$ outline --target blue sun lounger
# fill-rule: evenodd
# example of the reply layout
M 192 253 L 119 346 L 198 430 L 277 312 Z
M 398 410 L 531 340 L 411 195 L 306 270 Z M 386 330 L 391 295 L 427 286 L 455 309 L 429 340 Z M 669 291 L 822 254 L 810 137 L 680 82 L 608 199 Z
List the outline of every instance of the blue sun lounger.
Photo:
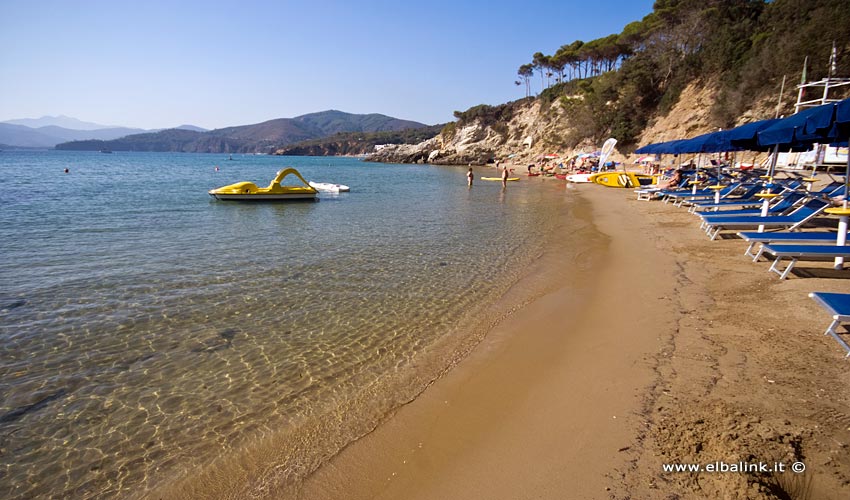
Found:
M 699 212 L 695 214 L 701 219 L 700 229 L 705 229 L 711 220 L 723 217 L 742 216 L 759 216 L 761 213 L 761 208 L 755 208 L 751 209 L 742 209 L 713 212 Z M 799 193 L 790 193 L 768 208 L 768 215 L 773 216 L 784 215 L 789 212 L 799 203 L 804 199 L 804 195 Z M 761 199 L 758 203 L 762 203 Z
M 749 207 L 761 207 L 763 200 L 754 196 L 763 189 L 763 185 L 759 184 L 754 184 L 749 190 L 739 197 L 722 199 L 718 204 L 712 200 L 694 203 L 690 208 L 690 213 L 703 212 L 708 213 L 710 211 L 728 213 L 727 209 L 735 209 Z M 793 181 L 786 184 L 780 185 L 781 191 L 777 192 L 783 196 L 775 203 L 779 203 L 787 196 L 795 192 L 801 187 L 801 183 L 797 181 Z M 819 192 L 815 193 L 801 193 L 811 197 L 822 193 Z
M 811 200 L 788 215 L 772 216 L 763 217 L 759 216 L 720 216 L 709 219 L 705 217 L 706 232 L 713 241 L 722 229 L 734 229 L 761 226 L 775 228 L 785 228 L 793 230 L 798 228 L 819 214 L 829 206 L 827 202 L 815 199 Z
M 711 200 L 715 199 L 715 193 L 711 190 L 699 190 L 696 194 L 688 193 L 669 193 L 665 201 L 675 200 L 673 205 L 681 207 L 685 203 L 693 203 Z M 732 193 L 741 188 L 742 183 L 738 182 L 736 183 L 730 184 L 720 190 L 720 197 L 724 198 L 728 196 Z
M 845 358 L 850 357 L 850 347 L 838 334 L 836 330 L 841 323 L 846 323 L 850 322 L 850 294 L 819 292 L 812 292 L 808 295 L 832 315 L 833 321 L 827 329 L 824 335 L 831 335 L 847 352 Z
M 754 197 L 755 194 L 762 190 L 762 186 L 757 184 L 752 184 L 746 191 L 736 198 L 726 198 L 717 203 L 712 199 L 709 201 L 703 201 L 703 200 L 692 202 L 689 212 L 693 213 L 701 211 L 717 210 L 725 208 L 739 207 L 756 206 L 761 205 L 762 200 Z
M 752 232 L 739 232 L 737 235 L 750 244 L 744 254 L 752 257 L 754 262 L 758 261 L 764 251 L 763 244 L 757 253 L 753 254 L 752 251 L 756 244 L 785 243 L 818 243 L 826 244 L 837 241 L 837 233 L 821 231 L 813 232 Z
M 769 270 L 780 275 L 780 279 L 785 279 L 800 258 L 823 258 L 850 257 L 850 246 L 824 245 L 778 245 L 768 244 L 763 246 L 763 253 L 768 253 L 775 256 L 775 259 Z M 791 261 L 784 270 L 778 268 L 779 262 L 785 257 L 790 257 Z

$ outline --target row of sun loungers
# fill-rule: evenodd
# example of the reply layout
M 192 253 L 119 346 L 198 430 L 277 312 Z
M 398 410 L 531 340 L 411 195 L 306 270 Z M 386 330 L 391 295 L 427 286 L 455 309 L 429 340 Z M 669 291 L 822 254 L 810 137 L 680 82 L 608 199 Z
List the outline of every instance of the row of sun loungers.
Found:
M 738 231 L 737 236 L 749 244 L 744 253 L 755 262 L 767 254 L 773 258 L 769 271 L 778 274 L 781 279 L 787 279 L 800 260 L 834 260 L 836 269 L 840 269 L 843 259 L 850 259 L 850 244 L 839 245 L 839 234 L 833 230 L 804 230 L 832 204 L 830 198 L 843 194 L 843 183 L 833 183 L 816 192 L 804 191 L 798 181 L 776 182 L 770 188 L 779 195 L 767 206 L 766 216 L 762 216 L 764 202 L 758 195 L 764 187 L 761 182 L 744 180 L 731 183 L 717 195 L 709 190 L 686 189 L 687 181 L 682 182 L 679 189 L 657 190 L 643 188 L 635 191 L 641 200 L 658 199 L 678 206 L 689 205 L 689 211 L 700 218 L 700 227 L 714 241 L 722 231 Z M 813 292 L 808 295 L 832 315 L 832 322 L 824 334 L 832 336 L 850 356 L 850 345 L 838 334 L 839 325 L 850 323 L 850 294 Z M 759 231 L 740 231 L 757 227 Z

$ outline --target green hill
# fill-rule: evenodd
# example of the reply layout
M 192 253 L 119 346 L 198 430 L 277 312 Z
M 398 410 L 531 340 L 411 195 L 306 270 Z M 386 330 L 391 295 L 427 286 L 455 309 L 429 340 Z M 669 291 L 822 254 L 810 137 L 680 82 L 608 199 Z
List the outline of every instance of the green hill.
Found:
M 353 132 L 368 133 L 423 128 L 424 124 L 377 114 L 358 115 L 331 110 L 292 118 L 283 118 L 250 125 L 231 127 L 202 132 L 182 129 L 169 129 L 154 133 L 137 134 L 110 141 L 89 140 L 68 142 L 57 145 L 56 149 L 93 151 L 105 149 L 117 151 L 209 152 L 214 153 L 249 153 L 262 152 L 267 153 L 297 142 L 327 137 L 340 133 Z
M 377 145 L 394 144 L 415 144 L 435 137 L 443 127 L 443 125 L 435 125 L 426 127 L 396 131 L 386 131 L 369 133 L 359 132 L 341 132 L 332 136 L 314 140 L 304 141 L 276 150 L 274 154 L 283 155 L 312 156 L 361 155 L 374 152 Z

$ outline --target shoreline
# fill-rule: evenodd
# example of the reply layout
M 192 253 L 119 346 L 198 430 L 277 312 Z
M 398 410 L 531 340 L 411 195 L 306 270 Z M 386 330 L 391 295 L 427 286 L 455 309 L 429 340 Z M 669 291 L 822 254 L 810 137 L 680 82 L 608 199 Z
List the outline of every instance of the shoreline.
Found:
M 634 246 L 644 229 L 637 217 L 627 229 L 631 237 L 626 239 L 616 236 L 624 229 L 621 214 L 604 210 L 609 197 L 587 197 L 575 189 L 580 215 L 590 227 L 579 236 L 595 240 L 590 254 L 581 255 L 582 262 L 559 262 L 556 257 L 542 263 L 525 279 L 542 280 L 559 265 L 569 270 L 569 282 L 527 305 L 495 327 L 468 357 L 370 434 L 352 444 L 308 478 L 299 493 L 298 498 L 512 498 L 525 497 L 561 498 L 566 490 L 586 498 L 604 497 L 628 470 L 633 440 L 642 425 L 643 396 L 655 382 L 652 356 L 664 342 L 664 333 L 657 330 L 657 321 L 643 314 L 648 302 L 665 317 L 673 310 L 667 298 L 676 285 L 670 264 L 649 244 Z M 640 301 L 633 301 L 633 289 L 642 283 L 645 288 Z M 671 331 L 672 321 L 662 330 Z M 557 246 L 549 255 L 557 255 Z
M 563 498 L 565 493 L 581 498 L 842 498 L 850 488 L 850 377 L 841 349 L 822 333 L 829 317 L 805 296 L 808 291 L 846 291 L 846 282 L 828 273 L 781 281 L 766 271 L 767 262 L 754 264 L 742 256 L 744 243 L 734 238 L 712 242 L 705 238 L 692 215 L 668 205 L 633 200 L 631 190 L 572 186 L 579 200 L 592 210 L 584 215 L 600 241 L 589 267 L 569 263 L 585 300 L 575 300 L 574 288 L 565 286 L 540 297 L 496 326 L 467 358 L 369 434 L 349 446 L 306 479 L 296 497 L 304 499 L 373 498 Z M 806 474 L 663 473 L 663 463 L 711 463 L 715 461 L 733 462 L 805 461 Z M 527 277 L 541 280 L 556 264 L 549 260 Z

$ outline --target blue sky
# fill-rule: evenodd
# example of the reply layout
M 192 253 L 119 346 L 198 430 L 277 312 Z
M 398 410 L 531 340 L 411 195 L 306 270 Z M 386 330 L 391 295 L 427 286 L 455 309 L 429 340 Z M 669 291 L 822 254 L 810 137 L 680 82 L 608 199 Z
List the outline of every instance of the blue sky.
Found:
M 431 124 L 453 121 L 453 112 L 481 104 L 499 104 L 524 97 L 524 88 L 515 85 L 517 67 L 530 61 L 534 52 L 549 54 L 576 39 L 587 41 L 621 31 L 627 23 L 640 19 L 652 10 L 653 0 L 416 1 L 282 1 L 80 0 L 75 1 L 1 0 L 0 15 L 0 121 L 60 114 L 107 125 L 159 128 L 190 124 L 212 129 L 334 109 L 352 113 L 378 113 Z

